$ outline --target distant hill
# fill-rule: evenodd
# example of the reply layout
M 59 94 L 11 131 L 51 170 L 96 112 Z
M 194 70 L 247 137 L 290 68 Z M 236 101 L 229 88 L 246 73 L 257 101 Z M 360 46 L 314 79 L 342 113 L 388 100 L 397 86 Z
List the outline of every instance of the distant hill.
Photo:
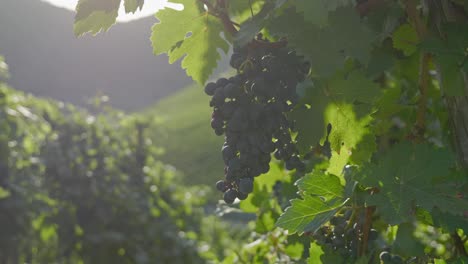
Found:
M 224 172 L 224 164 L 222 160 L 220 151 L 225 138 L 216 136 L 210 126 L 211 113 L 212 109 L 208 106 L 210 98 L 204 93 L 202 88 L 196 85 L 191 85 L 160 101 L 156 105 L 140 113 L 155 118 L 154 125 L 166 131 L 165 135 L 153 134 L 153 141 L 156 146 L 162 146 L 165 150 L 165 154 L 160 158 L 164 163 L 168 163 L 173 165 L 185 175 L 184 180 L 186 184 L 206 184 L 213 186 L 216 181 L 223 178 Z M 162 119 L 162 125 L 157 121 Z M 158 128 L 153 131 L 160 131 Z
M 101 92 L 110 96 L 112 106 L 126 110 L 136 110 L 144 108 L 158 100 L 192 83 L 178 64 L 169 65 L 165 56 L 154 57 L 149 39 L 151 32 L 150 28 L 157 20 L 153 17 L 129 23 L 115 25 L 107 32 L 94 37 L 88 36 L 77 39 L 73 34 L 73 25 L 74 13 L 51 6 L 38 0 L 0 0 L 0 54 L 4 55 L 12 73 L 11 84 L 17 89 L 84 106 L 86 99 Z

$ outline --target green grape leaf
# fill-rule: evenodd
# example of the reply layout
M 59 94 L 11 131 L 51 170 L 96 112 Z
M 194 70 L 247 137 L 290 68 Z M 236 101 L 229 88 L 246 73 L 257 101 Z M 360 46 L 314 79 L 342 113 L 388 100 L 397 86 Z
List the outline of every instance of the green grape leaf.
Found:
M 445 213 L 438 209 L 439 208 L 434 208 L 432 211 L 432 219 L 435 226 L 443 228 L 445 231 L 450 233 L 457 229 L 462 229 L 466 233 L 468 233 L 468 215 L 459 216 L 448 213 Z
M 337 176 L 320 172 L 315 169 L 313 172 L 306 175 L 302 178 L 296 182 L 299 189 L 303 191 L 305 195 L 319 196 L 329 201 L 336 198 L 343 198 L 344 187 L 341 185 L 340 180 Z
M 431 211 L 435 207 L 458 216 L 463 213 L 463 208 L 468 208 L 468 201 L 460 199 L 456 197 L 456 192 L 450 187 L 435 183 L 434 179 L 446 176 L 450 174 L 450 170 L 453 165 L 453 156 L 447 149 L 437 149 L 425 144 L 421 144 L 413 146 L 408 144 L 400 144 L 395 146 L 386 153 L 377 164 L 369 164 L 358 177 L 361 184 L 378 187 L 381 191 L 377 194 L 371 195 L 366 198 L 367 205 L 376 205 L 383 219 L 392 225 L 402 223 L 410 220 L 414 214 L 415 210 L 415 206 Z
M 304 251 L 304 245 L 301 243 L 293 243 L 295 244 L 290 244 L 286 246 L 285 250 L 284 250 L 286 254 L 290 257 L 294 259 L 299 259 L 301 258 Z
M 413 223 L 401 223 L 398 227 L 396 238 L 393 244 L 393 252 L 397 254 L 405 257 L 414 256 L 419 256 L 424 255 L 424 246 L 414 237 L 414 233 L 415 229 Z
M 328 24 L 328 15 L 330 11 L 335 11 L 339 7 L 348 5 L 352 1 L 346 0 L 296 0 L 296 9 L 298 13 L 303 13 L 305 20 L 315 25 L 320 26 L 324 26 Z
M 339 202 L 330 203 L 326 203 L 318 197 L 309 196 L 305 196 L 304 199 L 295 199 L 291 200 L 291 206 L 287 208 L 277 221 L 276 225 L 285 229 L 286 229 L 292 233 L 302 233 L 308 231 L 314 232 L 322 225 L 328 221 L 344 204 Z
M 310 151 L 311 147 L 319 143 L 321 139 L 326 133 L 326 125 L 323 113 L 326 107 L 327 103 L 325 100 L 313 100 L 317 103 L 312 105 L 310 108 L 303 107 L 299 107 L 295 109 L 288 115 L 288 119 L 294 120 L 296 125 L 295 127 L 298 132 L 296 137 L 297 145 L 298 149 L 301 154 L 305 154 Z
M 393 67 L 395 63 L 395 59 L 389 49 L 381 48 L 382 49 L 377 49 L 373 50 L 371 54 L 371 58 L 367 66 L 366 74 L 373 79 L 380 77 L 383 72 L 388 70 L 392 68 Z
M 144 4 L 144 0 L 125 0 L 124 4 L 125 12 L 128 13 L 135 13 L 139 8 L 140 10 L 142 9 Z
M 401 50 L 406 56 L 410 56 L 411 55 L 416 51 L 417 51 L 419 43 L 419 38 L 416 31 L 412 25 L 408 24 L 402 24 L 393 34 L 393 44 L 394 48 Z
M 467 58 L 466 51 L 468 47 L 468 34 L 466 30 L 467 24 L 456 25 L 447 25 L 445 29 L 446 41 L 443 41 L 439 39 L 430 38 L 421 44 L 423 49 L 434 54 L 436 62 L 441 74 L 441 87 L 446 95 L 455 96 L 465 95 L 465 86 L 463 74 L 467 72 Z
M 295 199 L 291 200 L 291 204 L 277 220 L 276 225 L 286 229 L 292 233 L 301 233 L 309 231 L 314 232 L 336 214 L 341 207 L 345 205 L 354 189 L 352 181 L 344 188 L 341 186 L 340 179 L 333 175 L 321 175 L 321 172 L 316 171 L 298 182 L 298 186 L 304 199 Z M 321 186 L 328 178 L 326 189 Z M 349 191 L 351 185 L 353 190 Z
M 348 163 L 350 156 L 350 151 L 344 149 L 339 153 L 333 150 L 331 153 L 331 157 L 329 161 L 329 165 L 327 169 L 327 172 L 331 174 L 338 175 L 340 176 L 340 180 L 343 182 L 344 181 L 343 174 L 343 170 L 344 168 Z
M 340 255 L 334 250 L 330 248 L 323 248 L 319 245 L 315 243 L 311 243 L 309 249 L 309 258 L 307 259 L 307 263 L 310 264 L 340 264 L 347 263 L 344 258 Z
M 76 7 L 76 11 L 74 27 L 74 32 L 76 36 L 80 36 L 88 32 L 94 35 L 100 32 L 100 31 L 109 29 L 116 21 L 118 14 L 118 10 L 120 6 L 121 0 L 111 0 L 107 1 L 95 0 L 80 0 Z
M 352 105 L 348 104 L 337 104 L 331 103 L 324 112 L 325 120 L 332 125 L 332 130 L 329 137 L 331 148 L 339 153 L 344 146 L 347 150 L 352 151 L 362 139 L 365 135 L 370 133 L 368 126 L 372 119 L 369 115 L 361 119 L 357 119 Z
M 86 18 L 90 16 L 92 13 L 97 12 L 112 13 L 116 13 L 118 10 L 120 6 L 121 0 L 110 0 L 106 1 L 98 0 L 79 0 L 76 7 L 76 11 L 75 20 L 81 20 Z
M 169 57 L 169 63 L 173 63 L 182 58 L 182 68 L 184 68 L 189 76 L 199 83 L 204 83 L 212 73 L 221 57 L 217 49 L 227 53 L 229 48 L 229 44 L 227 40 L 228 36 L 223 30 L 223 26 L 219 19 L 210 15 L 204 10 L 203 6 L 199 1 L 193 0 L 178 0 L 177 3 L 184 4 L 184 10 L 178 11 L 168 8 L 158 11 L 156 16 L 160 22 L 155 24 L 152 29 L 151 39 L 154 53 L 158 55 L 163 53 L 167 53 Z
M 324 252 L 320 246 L 314 242 L 310 244 L 309 251 L 309 258 L 307 259 L 307 263 L 310 264 L 318 264 L 322 263 L 321 259 L 320 258 L 324 253 Z
M 361 71 L 356 70 L 346 74 L 338 74 L 332 79 L 328 82 L 327 87 L 323 89 L 324 95 L 330 97 L 333 101 L 346 102 L 353 102 L 357 100 L 360 102 L 365 103 L 371 104 L 377 99 L 380 94 L 380 88 L 377 84 L 373 82 Z

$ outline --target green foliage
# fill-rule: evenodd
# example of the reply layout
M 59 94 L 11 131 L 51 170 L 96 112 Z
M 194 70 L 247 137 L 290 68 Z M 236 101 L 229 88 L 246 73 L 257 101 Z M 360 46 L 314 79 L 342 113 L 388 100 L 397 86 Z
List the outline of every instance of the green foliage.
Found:
M 442 40 L 432 38 L 423 43 L 423 47 L 429 52 L 433 53 L 441 71 L 441 86 L 444 92 L 448 95 L 461 95 L 465 94 L 464 89 L 464 85 L 463 74 L 466 73 L 467 68 L 466 57 L 466 49 L 468 45 L 468 33 L 466 33 L 466 24 L 447 24 L 445 29 L 446 39 Z
M 394 48 L 401 50 L 407 56 L 412 55 L 418 48 L 417 46 L 419 41 L 417 33 L 414 28 L 410 25 L 409 24 L 406 24 L 402 25 L 394 32 L 393 37 L 393 44 Z
M 354 58 L 366 65 L 369 60 L 373 42 L 376 38 L 376 34 L 365 24 L 361 22 L 359 15 L 352 10 L 352 7 L 345 7 L 329 13 L 329 27 L 319 28 L 305 21 L 302 16 L 291 10 L 286 10 L 284 14 L 276 18 L 267 26 L 274 35 L 287 36 L 289 44 L 298 52 L 304 55 L 312 63 L 314 73 L 324 77 L 328 77 L 344 67 L 345 61 L 348 57 Z
M 304 12 L 304 19 L 309 22 L 315 25 L 320 26 L 327 26 L 328 22 L 329 11 L 335 11 L 339 7 L 348 5 L 350 1 L 346 0 L 335 0 L 327 1 L 323 0 L 313 1 L 301 0 L 297 0 L 296 6 L 297 12 Z
M 233 245 L 218 222 L 210 223 L 211 228 L 218 229 L 216 236 L 209 235 L 210 230 L 202 229 L 206 223 L 199 208 L 205 201 L 207 189 L 195 186 L 189 188 L 183 187 L 178 176 L 172 168 L 160 162 L 157 149 L 148 136 L 148 124 L 146 119 L 136 116 L 128 116 L 104 106 L 96 105 L 98 114 L 93 115 L 86 111 L 65 105 L 28 96 L 0 84 L 0 113 L 2 130 L 0 164 L 2 175 L 0 182 L 0 207 L 2 211 L 0 222 L 5 228 L 0 229 L 0 263 L 50 263 L 58 261 L 76 263 L 152 263 L 156 259 L 164 263 L 204 263 L 209 259 L 213 260 L 222 259 L 227 252 L 219 251 L 217 238 L 224 245 Z M 199 250 L 202 245 L 206 248 L 203 252 Z

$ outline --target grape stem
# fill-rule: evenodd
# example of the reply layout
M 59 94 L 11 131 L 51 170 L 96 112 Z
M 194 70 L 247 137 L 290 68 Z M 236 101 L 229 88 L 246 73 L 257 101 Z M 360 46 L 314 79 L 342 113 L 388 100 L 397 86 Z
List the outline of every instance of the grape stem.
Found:
M 361 245 L 360 253 L 360 257 L 361 256 L 365 255 L 367 250 L 368 244 L 369 233 L 372 226 L 372 217 L 373 213 L 375 210 L 375 206 L 371 206 L 366 208 L 365 221 L 363 228 L 363 237 Z
M 458 253 L 466 257 L 468 257 L 468 253 L 465 248 L 464 243 L 458 234 L 457 231 L 454 231 L 452 234 L 452 238 L 453 238 L 456 249 Z
M 216 3 L 222 7 L 223 8 L 217 8 L 219 7 L 213 5 L 209 2 L 206 0 L 197 0 L 202 3 L 207 7 L 208 11 L 208 13 L 214 16 L 219 18 L 222 22 L 225 30 L 231 34 L 231 35 L 235 35 L 238 31 L 233 25 L 240 26 L 239 24 L 232 21 L 229 16 L 226 10 L 227 10 L 225 0 L 220 0 Z
M 429 73 L 429 64 L 431 57 L 429 53 L 423 52 L 421 56 L 419 71 L 419 77 L 418 86 L 420 93 L 418 104 L 417 113 L 417 117 L 414 132 L 416 132 L 412 136 L 413 139 L 422 139 L 423 136 L 426 129 L 425 118 L 426 120 L 426 109 L 428 98 L 428 90 L 430 78 Z M 426 26 L 420 17 L 417 10 L 417 4 L 415 0 L 407 0 L 405 3 L 405 10 L 408 17 L 414 26 L 420 40 L 423 40 L 427 35 L 428 30 Z

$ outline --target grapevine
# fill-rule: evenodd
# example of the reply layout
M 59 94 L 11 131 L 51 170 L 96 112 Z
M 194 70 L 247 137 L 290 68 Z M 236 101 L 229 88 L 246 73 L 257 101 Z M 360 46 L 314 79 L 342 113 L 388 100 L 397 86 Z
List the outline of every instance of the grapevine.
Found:
M 254 241 L 233 256 L 233 263 L 285 263 L 306 260 L 311 263 L 465 263 L 468 257 L 468 131 L 467 68 L 468 26 L 468 3 L 461 0 L 418 1 L 352 0 L 173 0 L 185 7 L 180 11 L 165 9 L 155 14 L 159 21 L 153 28 L 151 38 L 155 54 L 167 53 L 170 63 L 179 60 L 189 76 L 204 87 L 212 108 L 211 127 L 216 135 L 225 137 L 221 153 L 225 165 L 224 178 L 216 183 L 216 188 L 224 194 L 224 202 L 231 205 L 239 198 L 241 209 L 256 213 Z M 209 81 L 222 56 L 231 53 L 229 64 L 236 72 L 235 76 Z M 265 250 L 252 251 L 251 245 L 261 245 Z

